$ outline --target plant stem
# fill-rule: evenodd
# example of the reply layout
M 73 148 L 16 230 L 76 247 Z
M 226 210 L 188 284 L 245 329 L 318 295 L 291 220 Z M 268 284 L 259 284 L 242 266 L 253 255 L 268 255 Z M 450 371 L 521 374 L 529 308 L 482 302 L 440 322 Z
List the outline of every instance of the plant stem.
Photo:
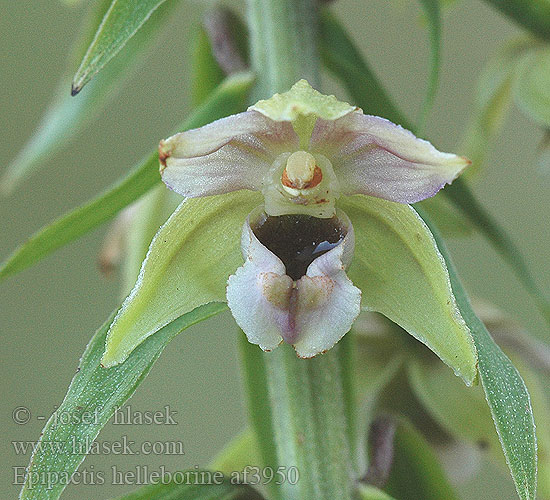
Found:
M 261 353 L 256 346 L 243 345 L 243 350 L 251 417 L 266 466 L 285 468 L 296 467 L 299 472 L 299 481 L 295 485 L 286 480 L 271 490 L 273 497 L 287 500 L 346 500 L 352 497 L 353 460 L 351 451 L 355 440 L 352 421 L 354 392 L 350 386 L 351 353 L 349 337 L 328 352 L 309 360 L 299 359 L 290 345 L 282 345 L 271 353 Z M 269 98 L 273 93 L 287 91 L 298 79 L 305 78 L 315 87 L 319 88 L 319 60 L 317 46 L 318 13 L 315 0 L 248 0 L 248 9 L 252 65 L 257 77 L 256 98 Z
M 305 78 L 314 87 L 319 86 L 320 81 L 319 70 L 320 65 L 317 47 L 318 17 L 316 0 L 248 0 L 248 20 L 250 35 L 252 68 L 257 72 L 257 82 L 255 92 L 256 99 L 268 98 L 274 93 L 287 91 L 298 79 Z

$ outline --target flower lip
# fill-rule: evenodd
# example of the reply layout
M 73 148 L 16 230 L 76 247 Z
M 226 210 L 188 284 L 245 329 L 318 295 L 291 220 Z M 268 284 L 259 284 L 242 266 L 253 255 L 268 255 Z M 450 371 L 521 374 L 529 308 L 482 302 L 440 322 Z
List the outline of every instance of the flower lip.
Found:
M 251 228 L 255 235 L 262 244 L 282 261 L 286 269 L 286 274 L 295 281 L 305 275 L 308 267 L 314 260 L 338 245 L 343 241 L 347 233 L 347 228 L 337 216 L 323 219 L 301 214 L 285 215 L 273 217 L 263 213 L 255 220 L 251 222 Z
M 274 350 L 282 340 L 293 345 L 299 357 L 308 358 L 330 349 L 351 327 L 360 310 L 361 292 L 346 275 L 345 269 L 351 260 L 354 248 L 354 230 L 346 214 L 338 210 L 337 219 L 343 238 L 331 248 L 316 255 L 303 274 L 303 268 L 292 277 L 288 274 L 292 272 L 281 259 L 260 241 L 253 229 L 267 216 L 260 206 L 248 216 L 243 228 L 241 246 L 245 262 L 228 280 L 227 293 L 228 304 L 235 319 L 251 343 L 257 344 L 265 351 Z M 327 225 L 327 219 L 308 217 L 302 221 L 316 222 Z M 292 222 L 292 218 L 286 218 L 285 223 Z M 269 221 L 282 218 L 273 216 Z

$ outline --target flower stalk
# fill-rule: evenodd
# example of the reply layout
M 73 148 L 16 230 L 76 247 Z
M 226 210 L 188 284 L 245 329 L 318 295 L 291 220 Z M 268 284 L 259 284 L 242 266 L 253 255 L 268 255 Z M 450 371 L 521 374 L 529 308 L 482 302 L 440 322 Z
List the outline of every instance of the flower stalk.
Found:
M 282 345 L 272 352 L 264 353 L 244 342 L 243 351 L 245 370 L 252 366 L 264 376 L 254 378 L 249 371 L 247 377 L 251 418 L 258 437 L 265 465 L 298 468 L 300 480 L 294 485 L 287 482 L 275 487 L 272 492 L 276 497 L 287 500 L 318 499 L 351 499 L 354 470 L 353 461 L 353 407 L 350 371 L 350 344 L 353 340 L 349 335 L 328 352 L 313 359 L 299 359 L 290 345 Z M 298 79 L 305 78 L 314 86 L 319 85 L 319 61 L 317 47 L 317 9 L 314 0 L 248 0 L 248 19 L 251 37 L 251 55 L 253 68 L 257 76 L 254 98 L 268 98 L 274 93 L 287 91 Z

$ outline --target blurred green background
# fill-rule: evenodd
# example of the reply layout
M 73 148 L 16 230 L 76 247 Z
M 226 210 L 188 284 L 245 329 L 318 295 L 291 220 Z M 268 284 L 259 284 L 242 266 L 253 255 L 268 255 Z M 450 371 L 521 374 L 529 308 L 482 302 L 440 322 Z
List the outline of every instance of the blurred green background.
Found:
M 26 466 L 30 456 L 15 453 L 12 441 L 36 441 L 44 422 L 63 398 L 81 354 L 93 332 L 120 302 L 118 281 L 104 279 L 97 270 L 97 253 L 105 233 L 106 225 L 0 285 L 0 330 L 2 335 L 1 392 L 1 470 L 3 498 L 15 497 L 19 488 L 13 484 L 15 466 Z M 0 260 L 44 224 L 102 190 L 158 144 L 189 110 L 189 43 L 194 33 L 193 27 L 211 3 L 184 1 L 146 62 L 96 119 L 64 150 L 52 156 L 42 169 L 9 198 L 0 198 Z M 243 404 L 237 345 L 237 329 L 228 313 L 191 328 L 170 344 L 130 403 L 134 410 L 158 410 L 168 405 L 176 413 L 177 426 L 108 425 L 98 440 L 119 440 L 125 435 L 133 441 L 182 441 L 185 456 L 125 456 L 103 455 L 89 457 L 81 468 L 105 472 L 106 484 L 94 491 L 90 486 L 69 487 L 63 498 L 104 498 L 120 494 L 132 488 L 111 485 L 112 467 L 131 472 L 136 465 L 148 464 L 152 471 L 163 465 L 170 471 L 206 464 L 216 451 L 245 425 L 246 410 Z M 67 54 L 80 25 L 84 10 L 52 0 L 1 1 L 0 59 L 1 119 L 0 168 L 6 166 L 33 131 L 66 67 Z M 536 150 L 543 133 L 519 111 L 513 108 L 500 138 L 496 142 L 483 175 L 474 188 L 477 195 L 520 244 L 542 288 L 549 291 L 550 221 L 550 177 L 536 167 Z M 440 150 L 455 151 L 469 116 L 476 81 L 487 60 L 503 42 L 521 33 L 520 29 L 481 1 L 461 1 L 445 13 L 442 81 L 434 110 L 424 133 Z M 339 0 L 333 9 L 344 21 L 396 101 L 414 119 L 423 97 L 428 71 L 428 44 L 417 1 Z M 547 337 L 549 328 L 542 323 L 532 302 L 508 268 L 481 237 L 476 236 L 448 241 L 458 267 L 470 293 L 488 299 L 521 320 L 535 336 Z M 479 498 L 480 484 L 487 499 L 492 488 L 500 499 L 516 498 L 506 473 L 488 468 L 478 481 L 460 486 L 465 498 Z M 25 425 L 15 425 L 11 412 L 21 405 L 31 410 L 31 421 Z M 330 78 L 325 78 L 325 89 L 346 97 Z

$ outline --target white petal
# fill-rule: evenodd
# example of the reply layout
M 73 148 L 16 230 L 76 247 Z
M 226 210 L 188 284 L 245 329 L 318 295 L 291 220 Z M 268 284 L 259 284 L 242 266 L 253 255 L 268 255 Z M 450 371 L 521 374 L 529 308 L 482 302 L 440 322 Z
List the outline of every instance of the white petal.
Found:
M 243 228 L 241 248 L 246 261 L 229 279 L 226 294 L 229 307 L 237 323 L 247 336 L 250 343 L 257 344 L 265 351 L 270 351 L 279 345 L 283 340 L 281 332 L 288 332 L 289 322 L 288 310 L 292 281 L 285 273 L 285 267 L 281 260 L 260 243 L 251 229 L 249 216 Z
M 413 203 L 434 195 L 447 183 L 451 183 L 470 162 L 465 158 L 439 151 L 427 141 L 417 138 L 410 132 L 380 117 L 364 115 L 360 112 L 353 112 L 337 120 L 331 121 L 318 119 L 311 138 L 310 147 L 312 152 L 319 152 L 327 156 L 332 163 L 343 193 L 348 194 L 364 194 L 402 203 Z
M 257 190 L 261 188 L 262 179 L 274 160 L 281 152 L 290 151 L 297 147 L 298 140 L 290 122 L 276 122 L 255 111 L 248 111 L 219 120 L 200 128 L 191 130 L 177 134 L 161 142 L 159 148 L 162 180 L 173 190 L 187 197 L 194 197 L 218 194 L 241 189 Z
M 361 292 L 346 275 L 342 259 L 347 252 L 346 246 L 351 246 L 350 240 L 346 241 L 347 237 L 342 244 L 316 259 L 308 268 L 306 275 L 296 282 L 297 294 L 296 329 L 299 333 L 299 338 L 294 347 L 298 355 L 303 358 L 310 358 L 331 348 L 348 332 L 360 312 Z
M 283 262 L 260 242 L 250 227 L 250 221 L 259 215 L 254 211 L 248 218 L 243 229 L 242 248 L 246 263 L 228 280 L 227 295 L 228 304 L 235 319 L 251 343 L 258 344 L 264 350 L 273 350 L 283 339 L 294 346 L 299 357 L 312 357 L 329 349 L 349 331 L 360 310 L 361 293 L 346 276 L 343 262 L 349 262 L 353 253 L 354 237 L 353 230 L 345 214 L 338 214 L 348 226 L 348 232 L 341 244 L 316 259 L 309 265 L 306 275 L 295 282 L 287 275 Z

